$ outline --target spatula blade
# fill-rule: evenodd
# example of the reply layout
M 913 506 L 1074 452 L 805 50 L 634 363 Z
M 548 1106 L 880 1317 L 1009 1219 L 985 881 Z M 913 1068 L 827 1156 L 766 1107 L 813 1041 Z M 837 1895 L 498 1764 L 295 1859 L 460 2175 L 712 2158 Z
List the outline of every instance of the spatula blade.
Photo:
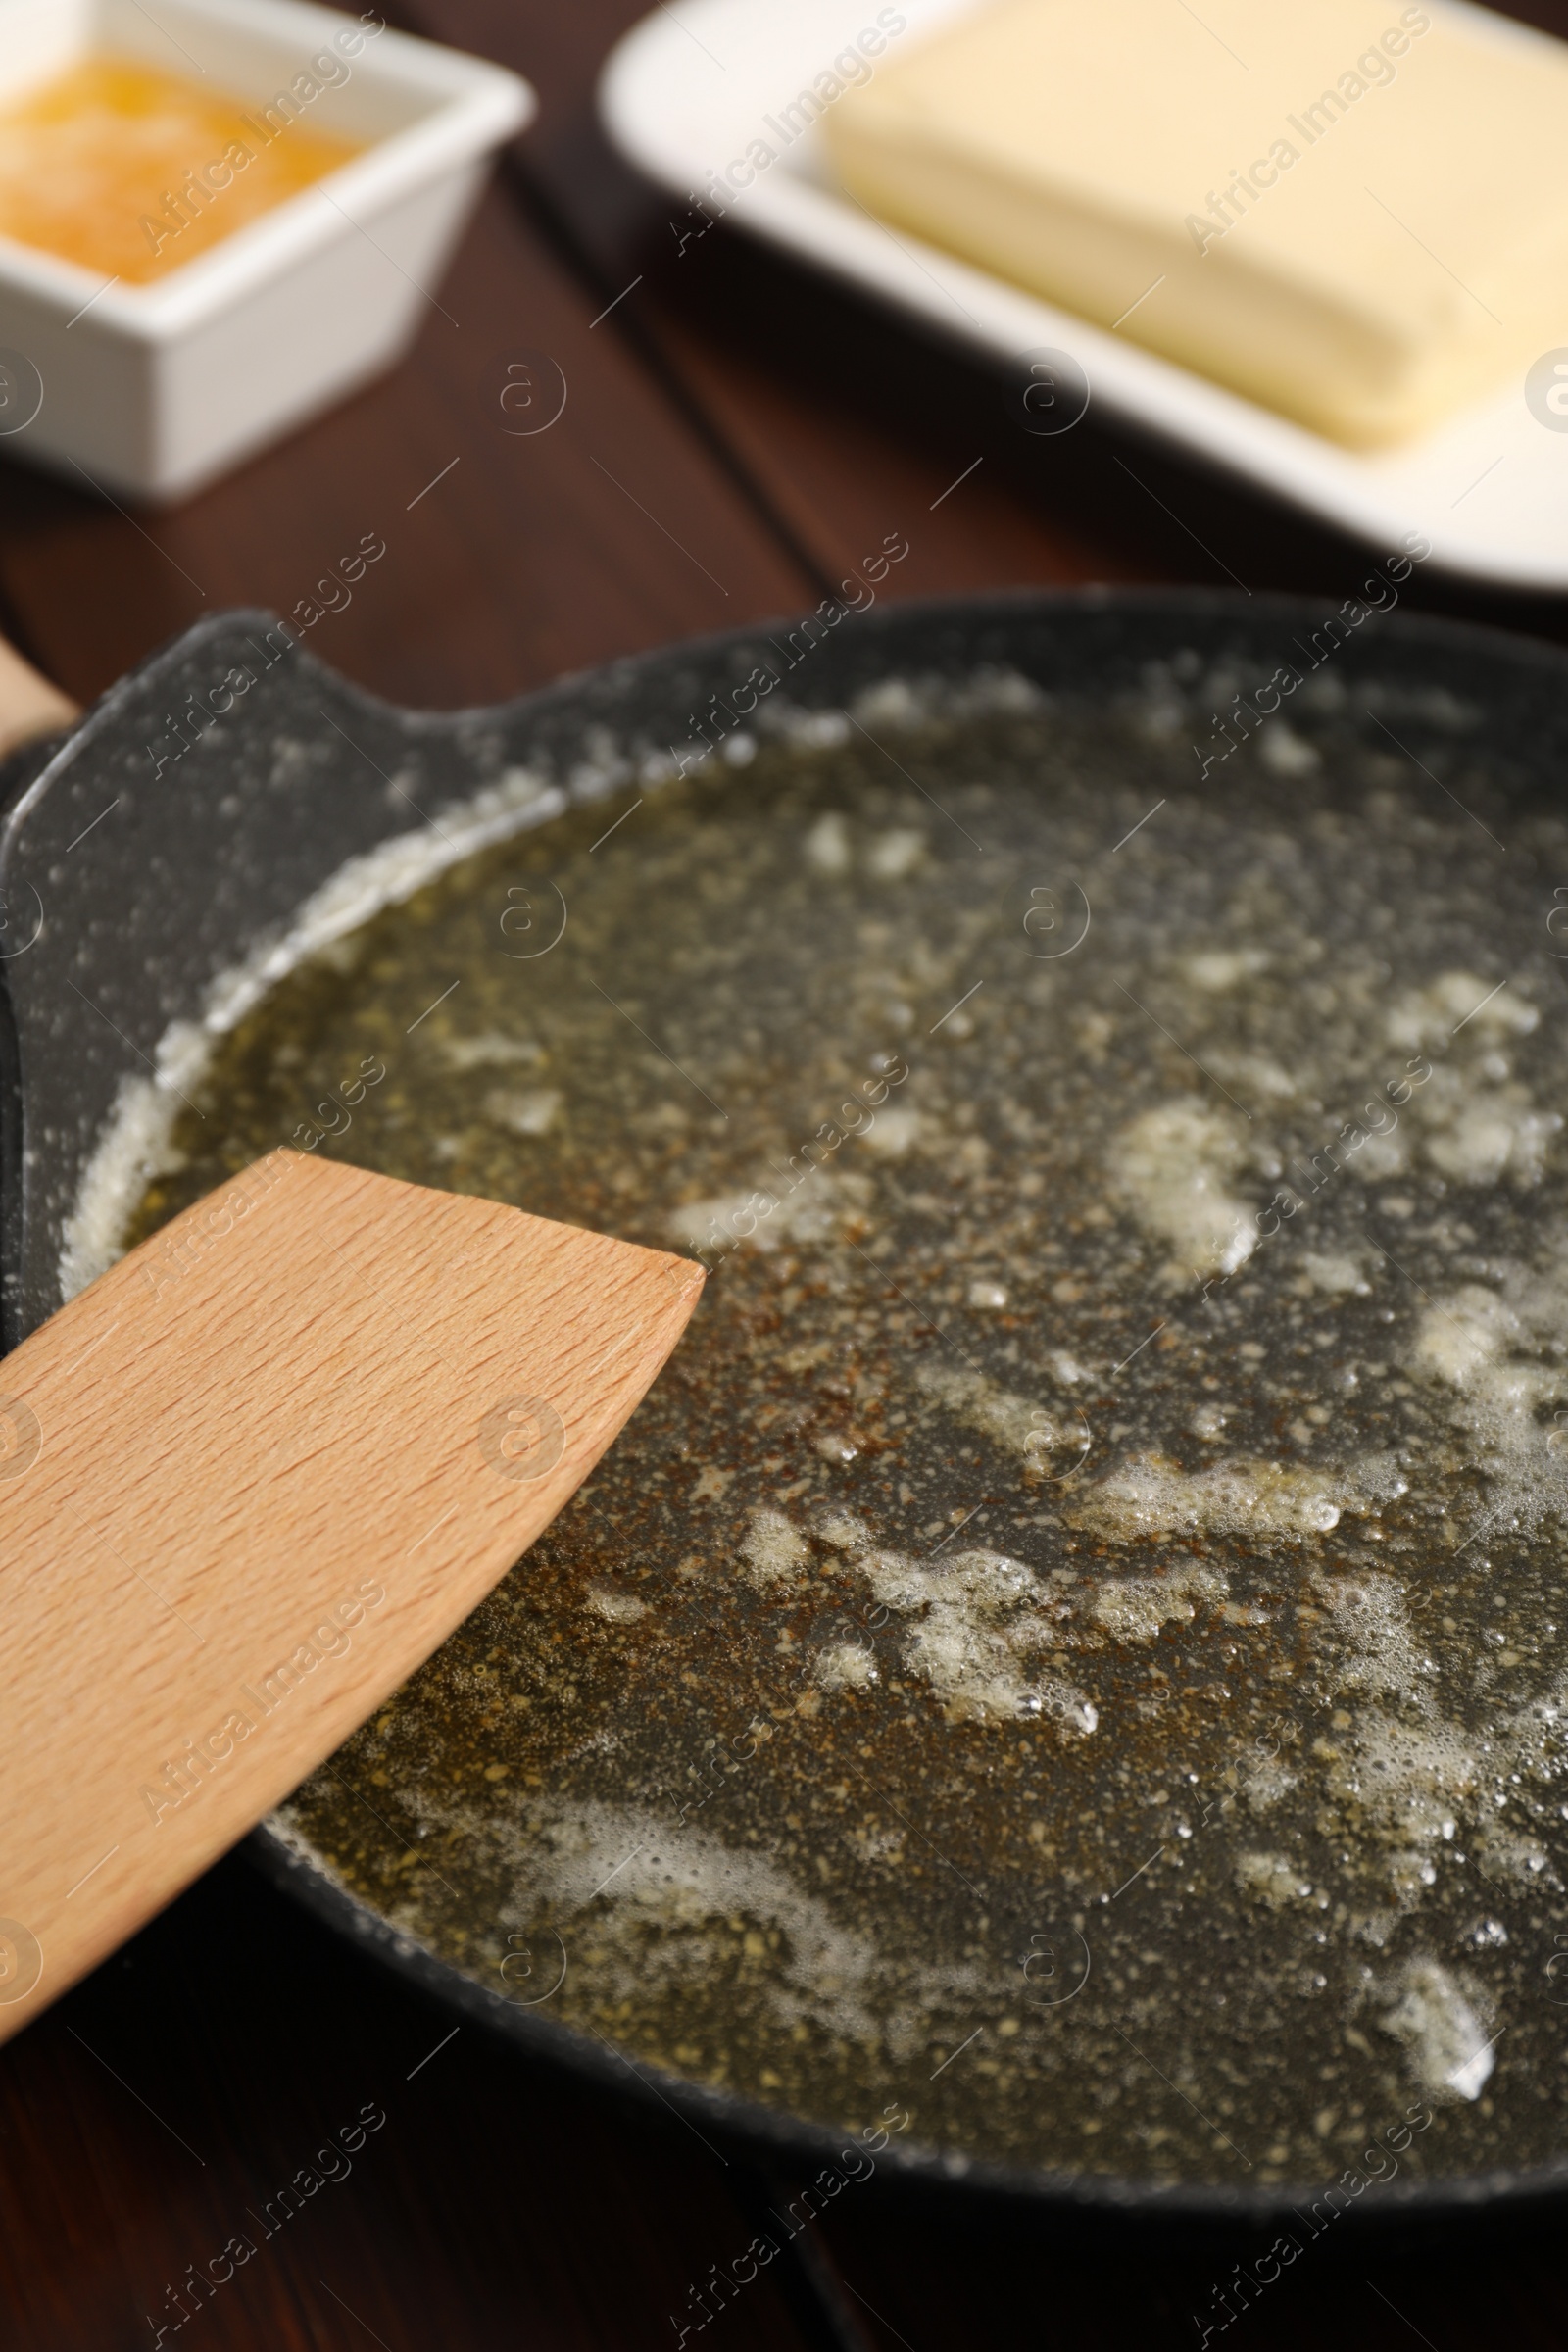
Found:
M 466 1616 L 571 1495 L 645 1394 L 688 1321 L 703 1280 L 693 1263 L 470 1197 L 435 1193 L 346 1165 L 279 1150 L 175 1218 L 0 1362 L 0 1598 L 8 1649 L 3 1725 L 7 1800 L 0 1836 L 0 2040 L 8 2036 L 159 1909 L 301 1781 Z

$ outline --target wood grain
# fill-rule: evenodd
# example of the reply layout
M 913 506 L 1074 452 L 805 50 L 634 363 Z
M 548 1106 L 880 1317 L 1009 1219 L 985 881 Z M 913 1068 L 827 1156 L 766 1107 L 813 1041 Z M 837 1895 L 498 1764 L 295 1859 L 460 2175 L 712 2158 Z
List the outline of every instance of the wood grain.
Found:
M 9 1797 L 0 1852 L 0 2034 L 15 2031 L 207 1867 L 327 1756 L 479 1601 L 566 1501 L 640 1400 L 688 1319 L 703 1277 L 690 1262 L 473 1198 L 443 1194 L 280 1150 L 198 1203 L 106 1273 L 7 1358 L 0 1406 L 0 1497 L 7 1567 L 8 1707 L 1 1737 Z

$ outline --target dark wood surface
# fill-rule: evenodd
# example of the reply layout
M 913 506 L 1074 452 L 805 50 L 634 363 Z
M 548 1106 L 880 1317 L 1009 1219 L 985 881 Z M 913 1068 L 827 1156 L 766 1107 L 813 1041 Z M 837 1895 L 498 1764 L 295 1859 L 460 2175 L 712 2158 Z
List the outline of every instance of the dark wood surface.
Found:
M 1348 592 L 1361 550 L 1137 438 L 1088 425 L 1060 441 L 1035 441 L 1009 425 L 997 380 L 722 228 L 677 257 L 666 206 L 611 156 L 592 117 L 594 76 L 641 0 L 407 0 L 400 22 L 519 67 L 540 90 L 541 119 L 508 158 L 405 368 L 177 513 L 130 514 L 0 464 L 0 627 L 83 699 L 202 612 L 244 601 L 289 611 L 341 550 L 373 529 L 389 552 L 311 643 L 348 675 L 403 703 L 442 708 L 500 699 L 611 656 L 805 605 L 889 530 L 909 539 L 901 594 L 1088 580 L 1188 580 Z M 518 2062 L 338 1942 L 234 1856 L 0 2056 L 0 2348 L 93 2352 L 166 2344 L 315 2352 L 675 2347 L 692 2287 L 744 2245 L 768 2183 L 712 2154 L 679 2122 L 621 2109 Z M 1234 2258 L 1181 2239 L 1117 2247 L 900 2204 L 870 2183 L 691 2342 L 784 2352 L 956 2352 L 969 2346 L 1154 2347 L 1200 2344 L 1194 2319 Z M 1534 2351 L 1568 2340 L 1558 2218 L 1493 2245 L 1456 2231 L 1403 2246 L 1362 2239 L 1289 2277 L 1224 2334 L 1228 2346 Z M 548 352 L 569 389 L 561 422 L 532 439 L 508 436 L 498 399 L 509 354 Z M 1562 603 L 1468 591 L 1421 574 L 1410 589 L 1427 607 L 1563 638 Z M 259 2250 L 179 2328 L 182 2282 L 241 2232 Z M 264 2238 L 268 2201 L 302 2170 L 321 2182 L 298 2215 Z M 349 2155 L 323 2153 L 363 2117 L 383 2117 Z M 1568 0 L 1527 12 L 1568 33 Z

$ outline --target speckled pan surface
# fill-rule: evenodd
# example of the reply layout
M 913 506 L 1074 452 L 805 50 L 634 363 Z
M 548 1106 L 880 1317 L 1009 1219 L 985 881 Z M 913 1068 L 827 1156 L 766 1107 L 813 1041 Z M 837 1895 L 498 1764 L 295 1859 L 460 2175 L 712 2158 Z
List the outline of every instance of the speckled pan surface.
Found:
M 1563 662 L 1539 647 L 1395 618 L 1330 649 L 1311 609 L 1182 596 L 999 599 L 873 615 L 809 650 L 780 629 L 650 658 L 494 713 L 411 721 L 269 645 L 260 618 L 215 622 L 119 690 L 18 808 L 3 857 L 25 1143 L 7 1201 L 11 1314 L 24 1329 L 120 1241 L 149 1173 L 142 1227 L 291 1129 L 366 1162 L 706 1252 L 714 1271 L 694 1335 L 593 1484 L 462 1633 L 289 1808 L 269 1854 L 307 1898 L 466 2008 L 605 2080 L 646 2081 L 710 2125 L 801 2147 L 892 2135 L 879 2161 L 1081 2202 L 1238 2211 L 1335 2178 L 1367 2211 L 1544 2189 L 1562 2147 L 1560 1579 L 1568 1491 L 1558 1456 L 1568 1366 L 1561 943 Z M 174 735 L 169 714 L 248 667 L 230 715 Z M 721 748 L 684 778 L 670 774 L 703 710 Z

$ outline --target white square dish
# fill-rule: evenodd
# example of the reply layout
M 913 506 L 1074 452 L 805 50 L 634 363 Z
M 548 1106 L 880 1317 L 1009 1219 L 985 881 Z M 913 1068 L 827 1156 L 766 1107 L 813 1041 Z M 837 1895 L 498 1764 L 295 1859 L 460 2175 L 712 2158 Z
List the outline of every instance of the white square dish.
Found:
M 718 216 L 839 276 L 930 333 L 967 347 L 1008 370 L 1016 409 L 1032 406 L 1031 361 L 1076 370 L 1093 404 L 1389 551 L 1415 530 L 1430 541 L 1433 564 L 1479 581 L 1558 594 L 1568 588 L 1568 401 L 1559 382 L 1543 391 L 1536 376 L 1568 378 L 1568 287 L 1556 341 L 1525 378 L 1501 385 L 1414 439 L 1369 455 L 1343 446 L 1217 383 L 876 219 L 837 184 L 818 121 L 842 81 L 863 79 L 883 57 L 983 0 L 902 0 L 887 10 L 865 0 L 684 0 L 678 22 L 662 6 L 627 34 L 611 57 L 600 85 L 601 118 L 621 153 L 675 200 L 670 227 L 679 254 Z M 1463 0 L 1425 0 L 1433 15 L 1461 22 L 1472 35 L 1535 59 L 1561 47 L 1544 34 Z
M 0 105 L 97 51 L 196 79 L 253 109 L 267 107 L 324 57 L 308 120 L 323 133 L 364 144 L 350 160 L 157 280 L 133 286 L 0 235 L 0 452 L 119 493 L 164 503 L 184 497 L 394 364 L 411 342 L 479 191 L 490 153 L 530 120 L 535 104 L 529 85 L 507 71 L 385 28 L 374 10 L 355 19 L 298 0 L 161 0 L 156 21 L 132 0 L 0 0 Z

